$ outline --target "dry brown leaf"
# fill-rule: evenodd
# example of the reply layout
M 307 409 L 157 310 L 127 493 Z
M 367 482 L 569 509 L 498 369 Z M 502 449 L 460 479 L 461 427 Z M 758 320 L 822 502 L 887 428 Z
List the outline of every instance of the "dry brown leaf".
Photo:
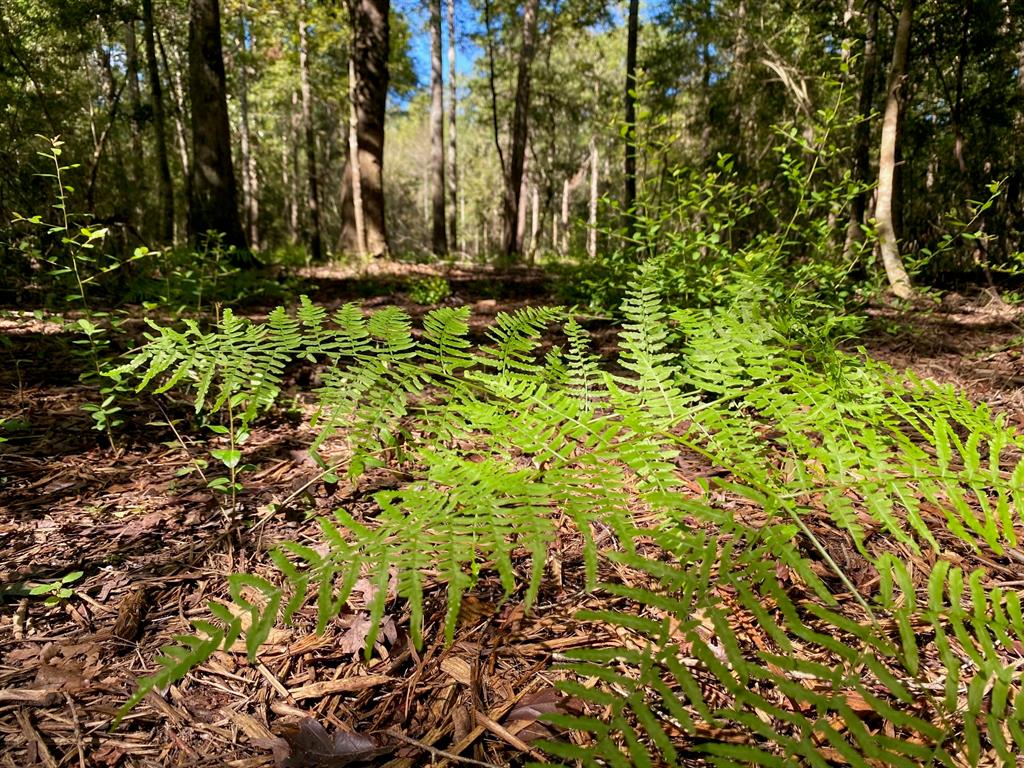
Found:
M 506 716 L 503 721 L 504 725 L 509 726 L 517 722 L 525 724 L 515 730 L 518 737 L 528 744 L 541 738 L 548 739 L 554 735 L 549 727 L 538 721 L 541 716 L 551 714 L 566 713 L 570 699 L 562 695 L 553 686 L 547 686 L 523 698 Z
M 382 747 L 375 739 L 355 733 L 336 731 L 332 737 L 317 720 L 307 718 L 296 723 L 285 723 L 274 729 L 280 734 L 276 738 L 255 740 L 255 745 L 272 750 L 277 768 L 341 768 L 355 763 L 367 761 L 392 751 L 388 748 Z
M 372 626 L 372 622 L 368 614 L 360 612 L 349 617 L 347 621 L 348 627 L 339 640 L 338 645 L 339 650 L 343 653 L 359 654 L 364 648 Z

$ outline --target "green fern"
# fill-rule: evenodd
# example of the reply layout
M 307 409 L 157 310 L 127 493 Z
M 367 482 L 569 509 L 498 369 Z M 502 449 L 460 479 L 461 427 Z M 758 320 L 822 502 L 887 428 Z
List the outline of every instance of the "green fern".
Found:
M 581 535 L 588 588 L 595 589 L 602 557 L 642 575 L 632 586 L 602 585 L 632 607 L 583 617 L 614 625 L 635 639 L 624 647 L 582 653 L 570 671 L 601 682 L 592 688 L 569 682 L 567 689 L 610 715 L 559 719 L 560 724 L 591 734 L 590 740 L 548 745 L 553 756 L 594 765 L 675 765 L 697 754 L 714 765 L 958 765 L 992 749 L 1003 760 L 1024 748 L 1020 673 L 1010 660 L 1024 641 L 1024 619 L 1018 594 L 989 584 L 981 570 L 965 574 L 942 559 L 949 541 L 996 558 L 1017 544 L 1024 463 L 1024 439 L 1003 421 L 955 393 L 823 345 L 808 355 L 751 304 L 669 318 L 658 297 L 655 268 L 644 268 L 628 293 L 616 375 L 601 369 L 583 327 L 556 308 L 499 315 L 480 348 L 470 343 L 467 309 L 441 308 L 426 315 L 422 339 L 414 339 L 407 316 L 392 307 L 366 318 L 355 304 L 328 315 L 303 299 L 294 317 L 279 309 L 259 326 L 226 314 L 214 330 L 157 328 L 143 351 L 117 373 L 138 377 L 141 387 L 191 387 L 199 411 L 238 399 L 251 419 L 271 405 L 289 363 L 309 359 L 324 366 L 314 451 L 336 436 L 349 442 L 353 476 L 399 449 L 413 477 L 399 489 L 375 493 L 376 514 L 361 522 L 343 509 L 320 521 L 325 551 L 283 541 L 271 554 L 279 584 L 237 575 L 229 584 L 234 610 L 211 604 L 212 618 L 163 654 L 158 672 L 143 680 L 129 707 L 243 636 L 253 657 L 270 627 L 315 600 L 321 630 L 341 611 L 360 577 L 379 585 L 370 613 L 369 653 L 385 613 L 389 579 L 409 608 L 413 642 L 422 641 L 427 585 L 440 580 L 447 586 L 446 637 L 452 639 L 462 597 L 486 567 L 494 570 L 507 594 L 523 587 L 527 607 L 536 599 L 559 520 L 569 519 Z M 825 515 L 877 574 L 877 590 L 862 594 L 814 531 L 813 521 Z M 730 473 L 696 497 L 675 463 L 681 449 L 696 451 Z M 906 551 L 937 561 L 927 584 L 914 579 L 895 553 Z M 723 493 L 761 509 L 767 519 L 754 528 L 717 500 Z M 543 351 L 541 337 L 558 320 L 563 323 L 567 349 Z M 594 533 L 599 528 L 613 531 L 616 546 L 599 550 Z M 855 602 L 840 607 L 840 591 Z

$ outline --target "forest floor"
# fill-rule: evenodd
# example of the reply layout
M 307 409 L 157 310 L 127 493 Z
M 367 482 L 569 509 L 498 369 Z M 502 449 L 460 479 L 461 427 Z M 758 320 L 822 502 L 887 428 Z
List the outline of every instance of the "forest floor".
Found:
M 225 575 L 235 572 L 269 573 L 266 548 L 279 539 L 316 542 L 315 516 L 343 506 L 357 516 L 371 506 L 370 494 L 399 482 L 392 469 L 374 470 L 355 484 L 324 485 L 305 450 L 314 436 L 306 420 L 313 400 L 300 386 L 310 372 L 294 371 L 287 397 L 294 405 L 259 422 L 245 450 L 257 470 L 247 476 L 239 510 L 229 515 L 190 468 L 190 457 L 162 421 L 188 418 L 188 404 L 146 395 L 126 407 L 115 453 L 80 407 L 96 394 L 79 383 L 73 345 L 61 325 L 22 307 L 0 313 L 0 419 L 9 422 L 0 449 L 0 766 L 320 766 L 509 765 L 543 757 L 531 744 L 552 731 L 536 719 L 541 713 L 572 712 L 577 703 L 557 694 L 558 662 L 567 650 L 622 642 L 610 629 L 573 618 L 581 608 L 608 608 L 609 596 L 583 591 L 578 539 L 568 534 L 549 562 L 549 575 L 534 611 L 525 613 L 520 592 L 504 602 L 497 576 L 485 574 L 462 608 L 454 644 L 443 643 L 444 585 L 429 586 L 424 646 L 416 651 L 405 632 L 403 607 L 393 602 L 371 664 L 361 658 L 372 586 L 358 584 L 348 611 L 317 636 L 314 610 L 302 610 L 291 627 L 274 628 L 254 665 L 240 652 L 221 652 L 161 695 L 150 694 L 113 733 L 109 723 L 141 675 L 151 671 L 160 647 L 206 613 L 206 602 L 226 598 Z M 1024 429 L 1024 314 L 981 295 L 973 299 L 952 297 L 930 312 L 873 308 L 869 332 L 859 340 L 869 354 L 896 367 L 958 386 Z M 474 328 L 482 330 L 498 311 L 551 301 L 540 273 L 500 273 L 450 272 L 454 303 L 471 305 Z M 326 270 L 314 274 L 312 300 L 332 305 L 355 298 L 369 308 L 395 302 L 418 318 L 429 308 L 412 304 L 401 291 L 408 269 L 363 280 Z M 25 584 L 55 581 L 72 571 L 83 571 L 67 599 L 52 607 L 26 593 Z M 717 471 L 686 455 L 679 470 L 693 478 Z M 600 344 L 614 345 L 614 330 L 606 325 L 594 329 Z M 1007 567 L 1004 579 L 1024 579 L 1024 566 Z M 238 312 L 262 317 L 269 308 L 250 305 Z

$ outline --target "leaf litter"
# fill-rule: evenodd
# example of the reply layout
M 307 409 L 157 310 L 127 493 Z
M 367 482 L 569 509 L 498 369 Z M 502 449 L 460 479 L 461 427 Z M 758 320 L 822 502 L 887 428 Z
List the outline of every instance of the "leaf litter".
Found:
M 239 648 L 218 653 L 184 680 L 146 699 L 112 734 L 108 725 L 140 675 L 149 671 L 160 647 L 204 615 L 206 601 L 227 599 L 224 576 L 235 571 L 272 574 L 264 552 L 277 539 L 317 542 L 315 520 L 282 510 L 261 517 L 264 524 L 228 533 L 210 494 L 188 470 L 189 461 L 168 434 L 144 426 L 161 415 L 144 401 L 130 417 L 124 454 L 117 458 L 98 444 L 88 416 L 77 409 L 91 394 L 51 372 L 45 349 L 32 329 L 7 329 L 20 357 L 34 360 L 35 372 L 0 370 L 0 388 L 17 396 L 0 400 L 0 417 L 26 425 L 0 448 L 0 766 L 54 765 L 135 766 L 326 766 L 511 765 L 537 758 L 536 740 L 578 738 L 541 720 L 546 715 L 601 715 L 555 689 L 570 674 L 558 667 L 568 651 L 642 644 L 625 629 L 575 619 L 579 609 L 627 609 L 622 598 L 583 590 L 580 540 L 567 528 L 551 557 L 551 576 L 531 614 L 523 611 L 519 592 L 505 601 L 497 576 L 485 573 L 464 603 L 454 644 L 443 645 L 444 584 L 424 584 L 427 617 L 422 650 L 413 649 L 406 632 L 408 614 L 390 593 L 373 660 L 362 660 L 375 584 L 358 582 L 349 608 L 318 637 L 315 610 L 301 610 L 290 627 L 277 628 L 253 665 Z M 1024 425 L 1020 359 L 1013 354 L 1016 326 L 952 317 L 910 319 L 902 335 L 880 334 L 865 341 L 876 357 L 958 385 Z M 254 516 L 316 474 L 301 449 L 312 439 L 307 428 L 280 421 L 258 425 L 247 447 L 261 469 L 248 479 L 241 503 Z M 342 502 L 371 514 L 365 492 L 313 483 L 304 498 L 307 510 L 325 514 Z M 86 575 L 69 586 L 73 595 L 48 608 L 28 591 L 78 569 Z M 989 567 L 1007 582 L 1024 580 L 1024 564 L 992 562 L 969 552 L 959 552 L 960 565 Z M 824 515 L 812 523 L 834 560 L 849 552 L 849 545 Z M 712 476 L 721 472 L 695 456 L 680 455 L 679 470 L 686 479 Z M 738 610 L 730 620 L 755 648 L 769 643 Z M 719 497 L 748 523 L 764 514 L 747 499 Z M 641 586 L 644 576 L 618 566 L 601 574 L 603 580 Z M 700 725 L 702 738 L 744 744 L 746 734 Z M 729 696 L 706 677 L 699 680 L 710 706 L 727 703 Z M 870 589 L 874 574 L 851 560 L 857 588 Z M 473 321 L 483 323 L 505 306 L 484 299 Z M 852 693 L 847 703 L 854 712 L 870 715 L 870 704 Z M 187 418 L 184 403 L 162 403 L 173 418 Z M 782 572 L 779 579 L 799 589 L 795 576 Z M 930 562 L 920 560 L 916 571 L 926 573 Z M 913 342 L 925 334 L 931 345 Z

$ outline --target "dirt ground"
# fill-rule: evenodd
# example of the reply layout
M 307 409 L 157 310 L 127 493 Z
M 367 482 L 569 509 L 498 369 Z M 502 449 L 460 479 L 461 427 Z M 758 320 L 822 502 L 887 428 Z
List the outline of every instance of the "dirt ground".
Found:
M 616 643 L 611 631 L 572 618 L 583 607 L 603 607 L 606 596 L 583 591 L 578 542 L 568 530 L 553 556 L 559 565 L 532 613 L 524 612 L 521 593 L 504 602 L 497 578 L 485 576 L 464 604 L 454 645 L 443 643 L 444 585 L 431 589 L 424 647 L 417 651 L 406 636 L 403 607 L 392 604 L 372 662 L 364 662 L 361 651 L 370 586 L 358 587 L 347 611 L 317 636 L 313 610 L 300 612 L 293 626 L 273 630 L 255 665 L 241 652 L 222 652 L 161 694 L 152 694 L 112 733 L 111 720 L 139 677 L 152 669 L 158 650 L 226 594 L 224 576 L 233 572 L 269 573 L 264 552 L 275 540 L 315 541 L 317 525 L 308 513 L 369 506 L 368 494 L 395 481 L 386 469 L 373 472 L 355 485 L 316 482 L 318 471 L 304 451 L 314 436 L 305 419 L 312 400 L 294 381 L 295 408 L 260 422 L 245 450 L 258 469 L 247 477 L 239 508 L 229 515 L 190 468 L 190 457 L 162 422 L 188 416 L 188 405 L 169 396 L 148 396 L 127 408 L 115 452 L 79 407 L 96 394 L 79 384 L 72 347 L 59 324 L 14 307 L 0 315 L 0 418 L 10 422 L 0 449 L 0 766 L 173 766 L 510 765 L 541 758 L 532 742 L 552 732 L 536 718 L 547 712 L 572 712 L 575 705 L 556 691 L 557 663 L 569 649 Z M 872 310 L 869 334 L 858 341 L 868 353 L 899 368 L 954 384 L 1024 428 L 1024 314 L 983 296 L 974 299 L 954 297 L 928 311 Z M 549 301 L 543 275 L 454 272 L 452 301 L 472 306 L 474 328 L 482 330 L 497 311 Z M 310 276 L 319 287 L 311 298 L 329 305 L 357 297 L 368 307 L 395 302 L 419 317 L 427 308 L 411 304 L 400 289 L 407 269 L 375 274 L 374 295 L 351 276 L 326 271 Z M 50 607 L 23 587 L 79 571 L 68 598 Z M 708 472 L 686 456 L 681 471 Z M 241 310 L 259 316 L 266 307 Z

